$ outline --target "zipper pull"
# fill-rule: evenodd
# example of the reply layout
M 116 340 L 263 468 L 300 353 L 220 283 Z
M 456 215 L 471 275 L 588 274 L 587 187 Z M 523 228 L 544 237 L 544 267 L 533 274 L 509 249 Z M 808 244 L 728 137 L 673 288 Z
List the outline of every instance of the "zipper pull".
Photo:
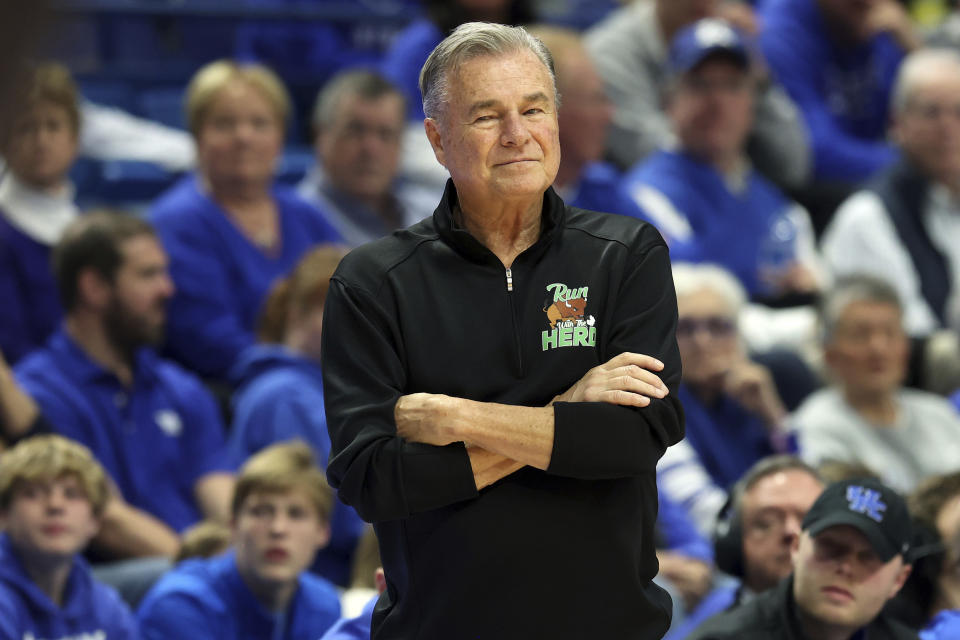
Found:
M 507 291 L 509 292 L 513 290 L 513 280 L 511 268 L 507 267 L 506 270 L 506 279 Z

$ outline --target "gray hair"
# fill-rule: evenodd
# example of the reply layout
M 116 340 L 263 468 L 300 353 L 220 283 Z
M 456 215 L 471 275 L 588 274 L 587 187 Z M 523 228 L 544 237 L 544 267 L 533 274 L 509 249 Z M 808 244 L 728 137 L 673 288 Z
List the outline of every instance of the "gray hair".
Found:
M 405 113 L 406 105 L 406 99 L 400 90 L 380 74 L 370 70 L 353 70 L 339 73 L 327 82 L 318 94 L 312 116 L 311 123 L 315 132 L 332 125 L 336 117 L 338 108 L 345 97 L 357 96 L 365 100 L 376 100 L 387 95 L 399 97 Z
M 796 456 L 787 454 L 778 454 L 762 458 L 749 468 L 744 474 L 734 485 L 730 492 L 731 507 L 737 511 L 741 509 L 745 495 L 763 479 L 778 473 L 792 470 L 803 471 L 823 485 L 828 484 L 818 470 Z
M 899 115 L 908 107 L 914 95 L 918 84 L 926 80 L 939 78 L 942 74 L 952 73 L 960 78 L 960 53 L 952 49 L 944 48 L 923 48 L 913 52 L 906 57 L 899 67 L 892 92 L 891 107 L 893 115 Z
M 903 308 L 898 294 L 895 288 L 885 281 L 874 276 L 863 274 L 857 274 L 842 278 L 822 297 L 820 308 L 820 318 L 822 337 L 824 343 L 831 340 L 835 332 L 839 319 L 847 308 L 852 304 L 858 302 L 866 302 L 886 304 L 893 306 L 902 314 Z
M 748 299 L 744 288 L 736 278 L 727 270 L 715 264 L 703 263 L 685 263 L 679 262 L 672 265 L 673 277 L 677 297 L 692 295 L 704 290 L 708 290 L 716 293 L 722 297 L 726 303 L 732 316 L 736 318 Z
M 426 117 L 436 119 L 441 115 L 441 106 L 449 101 L 448 88 L 450 74 L 467 61 L 477 57 L 499 55 L 528 50 L 535 54 L 548 70 L 553 84 L 555 103 L 559 108 L 559 97 L 553 60 L 549 51 L 543 43 L 522 28 L 493 23 L 469 22 L 461 25 L 434 48 L 421 69 L 419 85 L 423 101 L 423 109 Z

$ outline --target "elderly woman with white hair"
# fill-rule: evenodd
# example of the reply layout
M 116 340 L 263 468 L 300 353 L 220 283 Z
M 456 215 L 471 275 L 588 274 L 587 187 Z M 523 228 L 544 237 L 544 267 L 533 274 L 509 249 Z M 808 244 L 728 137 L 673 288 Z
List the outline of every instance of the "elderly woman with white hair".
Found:
M 686 440 L 692 446 L 715 483 L 721 487 L 729 487 L 757 460 L 773 453 L 793 451 L 795 444 L 785 425 L 787 412 L 770 369 L 750 358 L 738 330 L 738 316 L 746 301 L 745 290 L 728 271 L 716 265 L 676 263 L 673 268 L 679 314 L 677 334 L 683 368 L 679 395 L 686 414 Z

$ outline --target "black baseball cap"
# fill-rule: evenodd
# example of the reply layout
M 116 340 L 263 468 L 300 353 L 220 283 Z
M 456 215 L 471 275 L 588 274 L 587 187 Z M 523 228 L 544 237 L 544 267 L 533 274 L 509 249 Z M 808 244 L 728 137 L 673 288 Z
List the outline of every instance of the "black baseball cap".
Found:
M 912 534 L 911 519 L 904 499 L 894 490 L 875 479 L 859 478 L 834 483 L 828 486 L 814 503 L 803 520 L 802 529 L 814 537 L 829 527 L 840 525 L 851 525 L 863 534 L 881 559 L 886 562 L 898 554 L 907 555 Z

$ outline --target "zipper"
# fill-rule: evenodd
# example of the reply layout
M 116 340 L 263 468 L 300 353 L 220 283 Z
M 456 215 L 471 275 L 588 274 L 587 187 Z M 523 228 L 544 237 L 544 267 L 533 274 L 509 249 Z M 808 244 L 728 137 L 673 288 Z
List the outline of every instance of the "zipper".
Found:
M 522 347 L 516 311 L 514 304 L 513 288 L 513 278 L 512 269 L 507 267 L 505 271 L 506 281 L 506 289 L 508 296 L 511 318 L 515 341 L 515 346 L 517 357 L 517 362 L 518 376 L 522 378 L 523 374 Z

